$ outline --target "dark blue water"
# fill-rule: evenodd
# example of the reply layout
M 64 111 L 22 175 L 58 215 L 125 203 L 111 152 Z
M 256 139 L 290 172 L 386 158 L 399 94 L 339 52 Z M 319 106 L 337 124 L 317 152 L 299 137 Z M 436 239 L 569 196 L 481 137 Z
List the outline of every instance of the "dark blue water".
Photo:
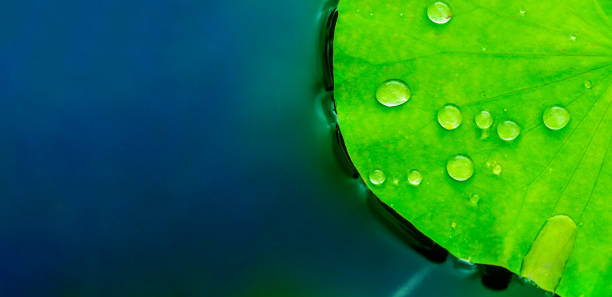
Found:
M 24 1 L 9 1 L 0 6 L 0 190 L 0 296 L 410 296 L 492 296 L 537 295 L 537 291 L 514 282 L 505 293 L 489 292 L 476 277 L 461 276 L 447 264 L 434 265 L 415 253 L 381 223 L 365 203 L 365 192 L 358 181 L 345 175 L 333 156 L 333 125 L 323 108 L 326 96 L 322 76 L 320 30 L 325 15 L 323 1 L 114 1 Z

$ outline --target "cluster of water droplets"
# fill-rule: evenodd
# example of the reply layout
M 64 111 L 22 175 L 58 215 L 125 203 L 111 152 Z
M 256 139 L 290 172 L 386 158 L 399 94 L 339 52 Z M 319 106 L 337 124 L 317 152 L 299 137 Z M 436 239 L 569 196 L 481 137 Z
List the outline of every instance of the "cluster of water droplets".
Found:
M 549 218 L 546 222 L 523 260 L 520 275 L 530 280 L 536 280 L 539 285 L 546 289 L 554 292 L 554 287 L 544 287 L 540 284 L 558 284 L 563 274 L 563 268 L 570 255 L 573 248 L 577 226 L 573 220 L 569 217 L 562 215 Z M 521 125 L 512 119 L 501 118 L 497 121 L 492 111 L 483 109 L 474 114 L 473 119 L 476 128 L 480 131 L 481 139 L 487 139 L 492 132 L 497 134 L 497 141 L 501 143 L 515 143 L 521 134 Z M 378 88 L 375 95 L 376 100 L 382 105 L 388 108 L 396 108 L 405 104 L 411 99 L 412 93 L 407 83 L 399 79 L 391 79 L 382 83 Z M 465 182 L 471 179 L 475 173 L 474 161 L 465 152 L 450 155 L 446 162 L 446 173 L 453 182 Z M 566 107 L 559 105 L 553 105 L 545 108 L 541 113 L 541 124 L 552 133 L 565 129 L 570 122 L 571 114 Z M 464 122 L 465 117 L 460 106 L 451 103 L 447 103 L 437 109 L 436 116 L 437 124 L 447 133 L 460 128 Z M 427 18 L 436 25 L 443 25 L 450 22 L 453 14 L 452 9 L 445 2 L 435 2 L 427 7 Z M 422 184 L 424 176 L 419 170 L 413 169 L 408 171 L 405 180 L 409 186 L 417 187 Z M 368 177 L 370 183 L 375 186 L 382 186 L 388 178 L 382 169 L 373 169 Z M 456 259 L 455 266 L 466 274 L 476 273 L 477 268 L 469 259 Z M 497 160 L 488 160 L 486 164 L 486 168 L 492 176 L 500 176 L 503 171 L 503 165 Z M 482 199 L 478 193 L 472 193 L 467 196 L 467 202 L 474 207 L 478 207 Z M 395 175 L 390 177 L 392 185 L 397 186 L 403 181 Z M 457 222 L 453 219 L 450 224 L 451 237 L 456 233 Z M 583 85 L 586 90 L 594 87 L 590 80 L 585 80 Z M 575 42 L 578 38 L 575 33 L 569 33 L 569 42 Z M 527 9 L 521 8 L 518 12 L 521 17 L 526 17 Z M 503 115 L 507 114 L 508 108 L 503 108 Z M 482 47 L 483 52 L 487 51 L 487 47 Z M 482 96 L 487 97 L 483 91 Z
M 385 183 L 387 179 L 386 174 L 380 169 L 376 169 L 371 171 L 368 178 L 371 184 L 376 185 L 374 186 L 379 186 Z M 409 185 L 417 187 L 421 184 L 423 180 L 423 176 L 421 172 L 415 169 L 409 171 L 407 175 L 406 181 L 407 181 Z M 399 185 L 401 179 L 393 178 L 391 182 L 395 185 Z
M 474 123 L 481 132 L 482 138 L 487 138 L 495 125 L 495 133 L 501 141 L 510 143 L 515 141 L 521 134 L 521 126 L 515 121 L 508 119 L 495 123 L 493 114 L 487 110 L 482 110 L 474 115 Z M 406 103 L 411 99 L 412 93 L 407 83 L 399 79 L 389 79 L 381 84 L 376 91 L 375 97 L 378 102 L 386 107 L 395 108 Z M 467 154 L 455 154 L 448 159 L 446 165 L 446 172 L 452 180 L 460 182 L 468 181 L 475 173 L 474 162 Z M 446 131 L 456 130 L 463 124 L 464 117 L 460 107 L 454 104 L 448 103 L 437 110 L 437 124 Z M 542 114 L 542 124 L 552 131 L 561 130 L 567 126 L 570 120 L 570 113 L 564 106 L 554 105 L 545 109 Z M 430 21 L 436 24 L 446 24 L 451 20 L 453 12 L 449 5 L 443 2 L 433 2 L 427 9 L 427 15 Z M 407 183 L 416 187 L 422 184 L 424 176 L 420 171 L 414 169 L 407 172 Z M 380 169 L 374 169 L 369 176 L 369 180 L 374 186 L 379 186 L 385 183 L 386 179 L 385 173 Z M 498 176 L 502 174 L 503 167 L 498 161 L 489 161 L 485 164 L 491 174 Z M 468 198 L 472 204 L 477 205 L 480 199 L 479 194 L 473 194 Z M 587 79 L 584 83 L 585 89 L 592 89 L 592 83 Z M 528 11 L 522 8 L 519 12 L 520 16 L 525 16 Z M 391 183 L 398 185 L 400 181 L 398 178 L 393 178 Z M 576 35 L 572 33 L 569 38 L 576 41 Z

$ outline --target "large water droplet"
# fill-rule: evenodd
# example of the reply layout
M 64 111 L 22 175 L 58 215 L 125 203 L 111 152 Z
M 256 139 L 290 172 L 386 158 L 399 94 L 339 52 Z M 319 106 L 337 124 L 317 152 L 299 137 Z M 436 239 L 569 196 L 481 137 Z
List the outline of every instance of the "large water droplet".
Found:
M 378 88 L 376 92 L 376 98 L 379 103 L 385 106 L 389 107 L 393 107 L 398 106 L 403 104 L 409 100 L 411 95 L 411 92 L 408 86 L 402 81 L 393 79 L 383 82 Z
M 385 173 L 381 170 L 379 169 L 375 169 L 377 170 L 373 170 L 369 175 L 369 178 L 370 182 L 374 185 L 381 185 L 385 182 L 386 178 L 386 177 Z
M 500 139 L 507 141 L 511 141 L 515 139 L 519 136 L 521 130 L 520 126 L 516 123 L 512 121 L 505 121 L 497 125 L 497 132 Z
M 446 3 L 442 2 L 434 2 L 428 7 L 427 12 L 428 18 L 433 22 L 439 24 L 443 24 L 448 23 L 451 19 L 452 15 L 452 11 L 450 7 Z
M 546 127 L 552 130 L 558 130 L 562 129 L 569 123 L 570 117 L 570 113 L 565 108 L 558 106 L 553 106 L 546 109 L 543 114 L 543 121 Z
M 448 104 L 443 107 L 438 111 L 437 118 L 439 123 L 444 129 L 449 130 L 453 130 L 457 128 L 461 125 L 463 119 L 462 114 L 458 107 L 452 104 Z
M 413 170 L 409 172 L 408 176 L 408 180 L 411 185 L 415 186 L 419 186 L 421 183 L 423 179 L 422 173 L 417 170 Z
M 475 116 L 475 122 L 477 126 L 481 129 L 488 129 L 492 126 L 493 122 L 493 120 L 492 116 L 489 111 L 483 110 Z
M 457 181 L 465 181 L 469 179 L 473 176 L 474 172 L 474 166 L 472 161 L 469 157 L 462 155 L 456 155 L 447 161 L 446 167 L 448 175 L 452 178 Z

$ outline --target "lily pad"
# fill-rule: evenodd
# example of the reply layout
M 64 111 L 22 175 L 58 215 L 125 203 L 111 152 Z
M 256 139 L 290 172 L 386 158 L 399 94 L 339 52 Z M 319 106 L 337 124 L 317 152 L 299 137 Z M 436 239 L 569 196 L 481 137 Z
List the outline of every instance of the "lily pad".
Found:
M 502 266 L 548 290 L 567 297 L 612 297 L 612 156 L 609 152 L 612 143 L 612 0 L 576 0 L 452 0 L 430 8 L 435 1 L 405 0 L 342 0 L 340 4 L 334 43 L 335 99 L 339 123 L 350 156 L 361 176 L 380 199 L 436 242 L 458 257 L 477 263 Z M 390 81 L 406 84 L 409 91 L 397 87 L 384 91 L 387 106 L 376 99 L 378 88 Z M 417 185 L 408 179 L 417 170 L 422 178 Z M 399 94 L 401 100 L 393 101 L 393 90 L 402 90 Z

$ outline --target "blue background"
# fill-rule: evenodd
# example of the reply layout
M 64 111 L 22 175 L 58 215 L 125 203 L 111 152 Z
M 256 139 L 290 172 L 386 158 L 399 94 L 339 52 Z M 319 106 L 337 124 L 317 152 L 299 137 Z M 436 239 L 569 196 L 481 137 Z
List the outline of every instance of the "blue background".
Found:
M 117 1 L 24 1 L 5 1 L 0 7 L 0 286 L 0 296 L 408 296 L 488 296 L 539 295 L 538 291 L 515 282 L 503 294 L 490 291 L 481 286 L 477 277 L 459 274 L 450 264 L 434 265 L 421 258 L 383 225 L 366 205 L 366 192 L 360 182 L 345 175 L 332 154 L 334 120 L 327 115 L 328 95 L 323 89 L 320 37 L 328 6 L 319 0 L 281 1 Z

